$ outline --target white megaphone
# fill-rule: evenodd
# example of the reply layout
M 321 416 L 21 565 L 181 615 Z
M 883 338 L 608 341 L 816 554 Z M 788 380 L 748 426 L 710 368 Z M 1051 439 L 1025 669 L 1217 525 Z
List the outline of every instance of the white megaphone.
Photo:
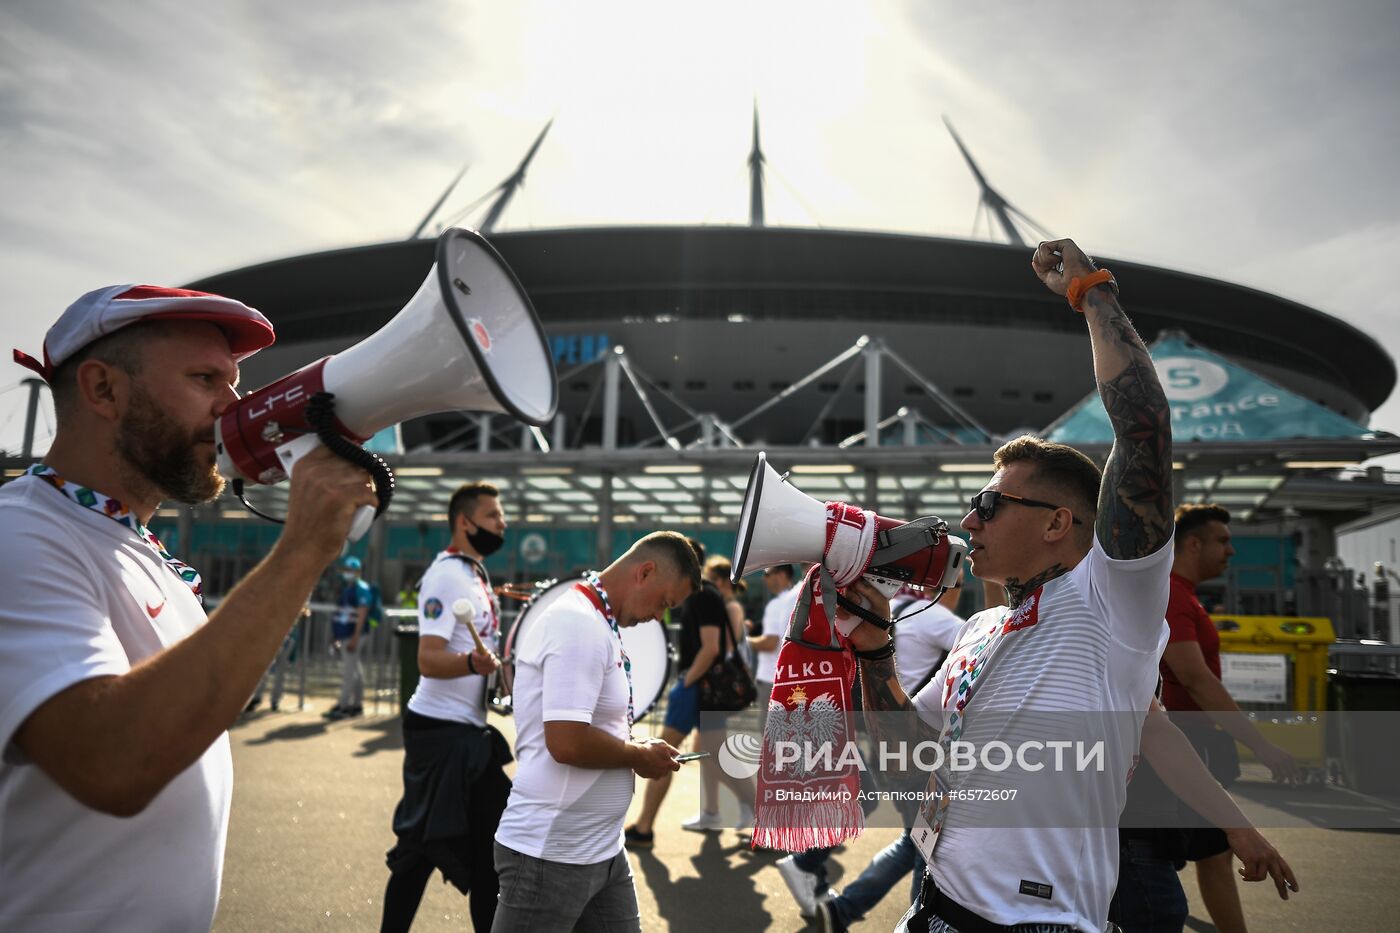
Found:
M 438 237 L 435 264 L 413 298 L 382 329 L 338 354 L 317 361 L 240 399 L 216 423 L 215 437 L 219 471 L 228 479 L 269 485 L 287 478 L 295 462 L 323 441 L 337 449 L 360 450 L 342 438 L 361 442 L 384 428 L 421 415 L 452 410 L 503 412 L 537 427 L 549 423 L 557 406 L 557 380 L 547 340 L 527 294 L 499 254 L 475 231 L 452 227 Z M 349 536 L 353 541 L 365 532 L 377 511 L 365 506 L 357 516 Z M 387 505 L 386 489 L 379 489 L 381 513 Z
M 746 491 L 732 564 L 732 579 L 736 581 L 744 574 L 778 564 L 823 562 L 827 539 L 827 506 L 793 487 L 766 462 L 766 453 L 758 453 Z M 965 541 L 949 534 L 947 523 L 933 516 L 905 522 L 876 515 L 875 553 L 863 577 L 889 597 L 905 585 L 938 594 L 958 581 L 968 549 Z

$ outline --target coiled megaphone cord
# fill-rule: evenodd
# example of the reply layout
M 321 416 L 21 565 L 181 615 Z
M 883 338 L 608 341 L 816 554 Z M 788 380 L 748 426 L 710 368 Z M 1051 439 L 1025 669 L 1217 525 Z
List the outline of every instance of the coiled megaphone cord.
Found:
M 320 391 L 312 396 L 305 409 L 306 420 L 314 429 L 319 440 L 335 454 L 370 473 L 374 480 L 374 486 L 378 504 L 375 511 L 375 519 L 387 510 L 393 497 L 395 482 L 393 473 L 385 461 L 370 451 L 346 439 L 334 430 L 334 394 Z M 254 507 L 245 497 L 243 479 L 237 478 L 231 484 L 234 494 L 249 512 L 271 522 L 285 525 L 285 519 L 274 517 Z
M 347 440 L 334 430 L 334 394 L 322 391 L 313 395 L 306 406 L 305 415 L 308 422 L 315 430 L 320 441 L 335 454 L 370 473 L 373 478 L 378 505 L 375 511 L 376 519 L 387 510 L 394 494 L 394 475 L 386 462 L 370 451 Z

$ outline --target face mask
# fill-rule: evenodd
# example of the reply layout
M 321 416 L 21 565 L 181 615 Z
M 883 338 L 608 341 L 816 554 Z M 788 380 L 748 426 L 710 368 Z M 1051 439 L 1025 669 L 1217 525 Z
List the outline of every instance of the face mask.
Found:
M 484 528 L 478 527 L 477 531 L 467 534 L 467 540 L 471 547 L 484 557 L 488 557 L 499 550 L 504 545 L 504 538 Z
M 348 583 L 354 581 L 355 577 L 354 573 L 350 572 L 342 572 L 341 576 L 343 580 Z

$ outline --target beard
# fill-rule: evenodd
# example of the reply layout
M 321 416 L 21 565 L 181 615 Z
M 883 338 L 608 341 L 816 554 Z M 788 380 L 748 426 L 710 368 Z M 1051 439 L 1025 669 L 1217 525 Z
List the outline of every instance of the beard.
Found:
M 213 439 L 200 431 L 183 431 L 159 408 L 151 396 L 139 385 L 133 385 L 130 409 L 123 419 L 116 443 L 117 451 L 135 470 L 161 493 L 161 498 L 192 505 L 212 500 L 221 493 L 225 482 L 214 464 L 202 465 L 197 446 L 198 442 Z

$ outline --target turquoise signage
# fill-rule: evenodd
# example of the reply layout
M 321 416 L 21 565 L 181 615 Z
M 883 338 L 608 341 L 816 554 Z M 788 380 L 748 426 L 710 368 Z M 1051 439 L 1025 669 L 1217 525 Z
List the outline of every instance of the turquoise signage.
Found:
M 1368 428 L 1277 385 L 1220 356 L 1196 346 L 1179 332 L 1161 337 L 1149 350 L 1170 405 L 1173 439 L 1178 443 L 1192 441 L 1212 442 L 1307 438 L 1361 438 L 1373 434 Z M 1048 439 L 1064 443 L 1110 443 L 1113 439 L 1111 424 L 1096 391 L 1046 430 Z

